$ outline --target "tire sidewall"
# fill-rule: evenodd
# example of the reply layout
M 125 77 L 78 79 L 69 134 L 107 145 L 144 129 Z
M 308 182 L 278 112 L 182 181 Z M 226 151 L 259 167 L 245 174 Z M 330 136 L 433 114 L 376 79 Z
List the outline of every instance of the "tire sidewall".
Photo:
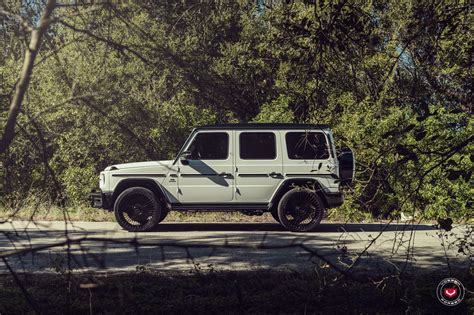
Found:
M 167 216 L 169 214 L 169 210 L 167 208 L 166 210 L 164 206 L 161 206 L 161 213 L 160 217 L 158 221 L 158 223 L 162 222 Z
M 114 211 L 115 217 L 119 225 L 126 230 L 132 232 L 140 232 L 149 231 L 156 227 L 163 215 L 162 207 L 160 205 L 156 197 L 152 191 L 146 188 L 142 187 L 132 187 L 123 191 L 118 197 L 115 202 L 114 207 Z M 138 225 L 132 225 L 128 223 L 125 219 L 123 215 L 123 210 L 120 209 L 121 204 L 128 198 L 137 194 L 145 196 L 152 200 L 153 206 L 151 215 L 151 219 L 144 224 Z
M 271 215 L 275 221 L 280 222 L 279 216 L 278 213 L 278 207 L 275 209 L 273 209 L 270 211 Z
M 313 191 L 308 189 L 294 188 L 285 193 L 280 200 L 278 206 L 278 215 L 280 224 L 288 230 L 295 232 L 307 232 L 312 230 L 318 226 L 323 218 L 324 217 L 325 209 L 324 205 L 319 195 Z M 302 192 L 309 193 L 314 195 L 317 205 L 318 210 L 317 215 L 309 224 L 307 224 L 302 228 L 296 228 L 290 225 L 286 217 L 286 207 L 289 200 L 296 194 Z

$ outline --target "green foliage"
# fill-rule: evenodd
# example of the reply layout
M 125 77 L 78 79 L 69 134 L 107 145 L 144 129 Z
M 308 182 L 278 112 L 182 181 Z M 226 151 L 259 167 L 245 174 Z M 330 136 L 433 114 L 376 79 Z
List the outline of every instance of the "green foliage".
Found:
M 290 100 L 288 97 L 282 95 L 275 100 L 268 104 L 268 103 L 264 104 L 261 106 L 259 114 L 254 118 L 254 122 L 261 123 L 290 123 L 294 121 L 294 115 L 293 111 L 289 108 Z
M 156 3 L 152 6 L 142 3 L 111 7 L 67 19 L 76 31 L 58 23 L 53 26 L 42 50 L 32 79 L 14 143 L 3 157 L 5 193 L 12 196 L 33 188 L 45 191 L 53 198 L 64 196 L 73 204 L 84 202 L 89 189 L 96 185 L 98 172 L 108 165 L 121 162 L 172 158 L 191 129 L 197 125 L 218 122 L 306 122 L 331 124 L 338 144 L 353 147 L 358 162 L 355 186 L 347 191 L 346 203 L 337 211 L 349 218 L 362 219 L 369 213 L 376 217 L 397 216 L 401 211 L 427 218 L 450 216 L 460 219 L 469 219 L 473 208 L 472 167 L 472 136 L 472 79 L 473 13 L 468 4 L 455 2 L 361 1 L 353 1 L 276 4 L 257 15 L 254 6 L 246 2 L 221 3 L 184 1 L 172 4 Z M 21 39 L 12 31 L 5 34 L 0 50 L 0 95 L 0 127 L 4 124 L 10 92 L 21 64 Z M 14 22 L 5 20 L 5 27 L 14 30 Z
M 62 173 L 60 178 L 64 185 L 64 191 L 66 195 L 71 201 L 76 202 L 83 202 L 83 198 L 90 192 L 90 187 L 95 187 L 97 183 L 98 177 L 95 167 L 92 164 L 82 168 L 77 166 L 70 166 Z

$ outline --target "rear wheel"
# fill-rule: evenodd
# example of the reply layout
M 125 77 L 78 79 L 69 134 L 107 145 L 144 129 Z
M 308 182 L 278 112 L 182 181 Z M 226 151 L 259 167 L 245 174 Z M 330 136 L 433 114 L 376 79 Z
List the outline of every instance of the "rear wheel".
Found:
M 162 205 L 162 212 L 160 217 L 158 221 L 158 223 L 162 222 L 167 216 L 169 212 L 169 210 L 165 209 L 164 208 Z
M 163 214 L 163 210 L 152 191 L 143 187 L 133 187 L 127 189 L 120 194 L 115 203 L 114 208 L 115 217 L 121 227 L 128 231 L 136 232 L 151 231 L 160 221 L 160 219 L 164 219 Z
M 279 221 L 287 230 L 298 232 L 305 232 L 314 229 L 321 221 L 324 215 L 325 210 L 324 205 L 320 197 L 315 192 L 308 189 L 296 188 L 284 194 L 278 205 L 278 213 Z

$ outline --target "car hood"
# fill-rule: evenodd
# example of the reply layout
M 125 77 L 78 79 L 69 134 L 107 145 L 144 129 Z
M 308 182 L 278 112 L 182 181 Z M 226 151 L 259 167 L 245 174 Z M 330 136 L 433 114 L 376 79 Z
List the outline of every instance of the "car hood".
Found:
M 109 166 L 105 169 L 105 171 L 129 169 L 155 168 L 157 167 L 164 168 L 168 168 L 172 165 L 173 161 L 174 160 L 163 160 L 161 161 L 154 161 L 140 162 L 128 163 L 120 164 L 116 164 Z

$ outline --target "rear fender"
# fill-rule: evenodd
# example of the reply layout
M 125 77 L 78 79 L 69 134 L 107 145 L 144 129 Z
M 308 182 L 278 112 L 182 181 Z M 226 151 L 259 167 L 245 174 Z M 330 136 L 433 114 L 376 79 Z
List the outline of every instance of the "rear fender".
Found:
M 290 178 L 292 179 L 287 179 L 283 181 L 275 192 L 271 200 L 271 209 L 275 208 L 278 204 L 282 196 L 288 191 L 296 187 L 307 187 L 307 188 L 315 191 L 321 198 L 325 204 L 325 207 L 329 207 L 325 195 L 322 184 L 316 179 L 312 178 Z

